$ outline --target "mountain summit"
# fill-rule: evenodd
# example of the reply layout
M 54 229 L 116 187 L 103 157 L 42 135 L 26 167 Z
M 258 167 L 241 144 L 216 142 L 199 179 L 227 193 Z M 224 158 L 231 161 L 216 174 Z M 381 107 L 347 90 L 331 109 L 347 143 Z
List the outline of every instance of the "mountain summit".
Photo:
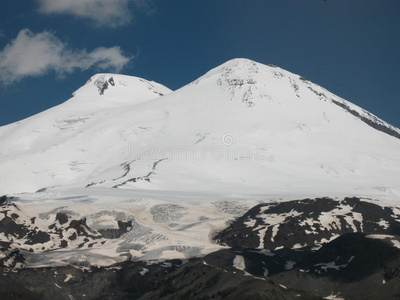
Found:
M 57 191 L 81 188 L 88 190 L 95 188 L 213 192 L 221 194 L 260 195 L 267 197 L 362 196 L 397 201 L 400 194 L 400 130 L 381 120 L 372 114 L 300 76 L 271 65 L 267 66 L 247 59 L 234 59 L 215 68 L 193 82 L 174 92 L 159 84 L 139 78 L 113 74 L 96 74 L 65 103 L 22 121 L 0 128 L 0 157 L 1 179 L 0 194 L 32 192 L 39 190 Z
M 136 77 L 117 74 L 100 74 L 102 73 L 92 76 L 85 85 L 72 94 L 74 97 L 78 97 L 82 101 L 89 101 L 91 100 L 101 102 L 109 101 L 115 104 L 112 105 L 121 104 L 137 104 L 143 101 L 153 99 L 156 97 L 162 96 L 171 92 L 168 88 L 152 81 L 148 81 L 144 79 Z M 104 97 L 98 97 L 99 95 Z

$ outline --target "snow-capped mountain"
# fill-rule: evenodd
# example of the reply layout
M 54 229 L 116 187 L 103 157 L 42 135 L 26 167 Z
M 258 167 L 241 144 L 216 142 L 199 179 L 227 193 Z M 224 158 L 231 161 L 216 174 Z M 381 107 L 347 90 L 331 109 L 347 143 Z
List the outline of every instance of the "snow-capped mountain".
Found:
M 244 59 L 234 59 L 212 70 L 190 84 L 176 91 L 143 79 L 115 74 L 96 74 L 65 103 L 22 121 L 0 127 L 0 298 L 78 299 L 84 297 L 118 299 L 172 299 L 239 298 L 263 299 L 278 295 L 283 299 L 339 299 L 339 295 L 387 299 L 400 292 L 399 251 L 400 189 L 400 130 L 364 110 L 300 76 L 273 66 L 268 66 Z M 345 277 L 346 284 L 338 284 Z M 361 284 L 365 289 L 354 289 Z
M 29 193 L 37 191 L 63 191 L 78 188 L 106 188 L 166 191 L 214 192 L 219 194 L 260 195 L 270 198 L 284 198 L 328 196 L 365 196 L 397 202 L 400 191 L 400 130 L 384 122 L 373 115 L 302 77 L 276 67 L 263 65 L 246 59 L 234 59 L 212 70 L 192 83 L 174 92 L 158 84 L 138 78 L 111 74 L 96 74 L 65 103 L 25 120 L 0 128 L 0 194 Z

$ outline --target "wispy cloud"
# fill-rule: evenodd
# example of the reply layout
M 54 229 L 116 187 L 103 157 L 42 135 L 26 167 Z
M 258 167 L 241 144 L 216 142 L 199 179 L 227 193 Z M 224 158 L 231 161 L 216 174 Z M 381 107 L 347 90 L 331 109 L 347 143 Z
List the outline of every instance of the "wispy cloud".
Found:
M 125 56 L 119 46 L 109 48 L 101 47 L 95 49 L 91 51 L 84 49 L 72 49 L 67 45 L 58 39 L 53 33 L 45 31 L 37 34 L 33 33 L 28 29 L 24 29 L 19 32 L 18 36 L 0 51 L 0 81 L 4 84 L 10 84 L 25 77 L 32 76 L 41 76 L 51 71 L 55 71 L 59 75 L 70 73 L 77 70 L 86 70 L 93 67 L 98 69 L 118 72 L 133 58 Z
M 49 14 L 66 14 L 89 19 L 95 22 L 96 25 L 101 26 L 117 27 L 128 24 L 133 19 L 133 10 L 135 9 L 150 12 L 154 10 L 154 5 L 152 4 L 152 0 L 37 0 L 39 3 L 39 9 L 42 13 Z

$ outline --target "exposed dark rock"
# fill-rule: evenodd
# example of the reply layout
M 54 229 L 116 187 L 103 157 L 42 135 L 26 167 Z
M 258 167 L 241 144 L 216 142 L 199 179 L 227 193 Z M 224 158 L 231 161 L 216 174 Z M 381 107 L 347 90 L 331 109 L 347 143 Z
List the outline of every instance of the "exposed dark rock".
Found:
M 383 269 L 389 262 L 400 260 L 400 250 L 387 242 L 378 239 L 366 238 L 364 234 L 360 233 L 349 233 L 343 235 L 331 242 L 325 245 L 319 250 L 296 265 L 296 268 L 303 269 L 315 274 L 322 274 L 330 277 L 338 281 L 349 282 L 358 281 L 373 274 L 379 269 Z M 389 275 L 390 271 L 388 271 L 388 276 L 384 279 L 389 280 Z
M 58 212 L 56 216 L 56 222 L 57 220 L 60 224 L 61 225 L 62 225 L 68 222 L 68 216 L 64 213 Z
M 75 240 L 76 240 L 77 236 L 78 235 L 74 232 L 73 234 L 68 237 L 68 239 L 72 241 Z
M 121 183 L 114 186 L 112 187 L 115 188 L 119 188 L 119 187 L 124 185 L 127 183 L 132 182 L 136 182 L 142 180 L 144 180 L 150 182 L 151 178 L 151 174 L 152 176 L 154 174 L 159 163 L 167 159 L 168 158 L 162 158 L 164 159 L 160 159 L 154 162 L 152 167 L 152 171 L 150 171 L 147 175 L 133 178 L 131 178 Z M 128 173 L 130 169 L 127 169 L 127 171 L 123 177 Z M 129 168 L 129 165 L 128 166 Z
M 48 233 L 41 231 L 37 231 L 39 232 L 30 232 L 27 237 L 28 239 L 29 240 L 25 243 L 29 245 L 42 244 L 47 242 L 50 241 L 50 236 Z
M 305 82 L 309 82 L 309 79 L 306 78 L 302 76 L 300 76 L 299 79 Z
M 216 240 L 231 247 L 263 248 L 273 250 L 278 247 L 289 248 L 295 248 L 314 247 L 337 236 L 350 232 L 397 234 L 400 232 L 400 224 L 397 220 L 392 208 L 388 207 L 382 207 L 376 204 L 362 201 L 358 198 L 346 198 L 342 201 L 325 198 L 319 199 L 310 199 L 258 205 L 236 220 L 224 230 L 216 235 Z M 327 227 L 321 223 L 320 218 L 324 218 L 330 223 Z M 265 236 L 261 241 L 260 236 Z
M 70 266 L 54 268 L 47 268 L 21 269 L 16 272 L 4 272 L 4 268 L 0 266 L 0 270 L 3 275 L 0 275 L 0 299 L 58 299 L 62 300 L 79 299 L 138 299 L 145 293 L 153 287 L 155 283 L 168 273 L 174 270 L 181 265 L 181 261 L 177 260 L 167 262 L 168 266 L 164 263 L 154 264 L 148 265 L 142 262 L 128 262 L 116 265 L 110 268 L 99 268 L 93 267 L 85 270 Z
M 328 99 L 333 103 L 339 106 L 349 113 L 351 114 L 373 128 L 396 138 L 400 139 L 400 134 L 397 128 L 384 122 L 377 117 L 368 112 L 364 110 L 362 112 L 366 115 L 362 115 L 357 111 L 351 108 L 346 102 L 338 101 L 329 97 L 324 93 L 316 91 L 313 87 L 309 86 L 308 85 L 308 89 L 318 96 L 322 100 L 327 101 Z M 300 77 L 301 80 L 308 81 L 302 77 Z
M 120 221 L 118 221 L 118 224 L 119 228 L 117 229 L 102 229 L 98 230 L 102 235 L 104 237 L 108 239 L 113 239 L 118 238 L 133 228 L 133 222 L 131 221 L 126 222 Z
M 11 235 L 18 238 L 22 238 L 27 235 L 29 231 L 26 226 L 18 224 L 11 218 L 7 216 L 6 216 L 1 220 L 0 221 L 0 232 L 6 235 L 6 236 Z
M 262 277 L 267 277 L 285 271 L 288 265 L 288 261 L 275 253 L 263 250 L 239 248 L 230 249 L 226 249 L 214 252 L 205 256 L 202 260 L 208 264 L 210 264 L 216 267 L 231 267 L 234 265 L 234 261 L 237 256 L 243 257 L 244 263 L 244 271 L 255 276 Z
M 341 107 L 354 116 L 358 118 L 365 123 L 375 129 L 397 138 L 400 139 L 400 133 L 390 126 L 390 127 L 386 126 L 383 122 L 376 117 L 368 113 L 369 118 L 368 118 L 364 116 L 360 115 L 360 113 L 352 109 L 347 105 L 344 103 L 338 101 L 332 100 L 333 103 Z
M 4 249 L 8 249 L 11 243 L 11 242 L 0 241 L 0 248 Z
M 14 249 L 9 252 L 6 251 L 6 257 L 1 259 L 0 260 L 0 267 L 1 267 L 6 264 L 6 268 L 9 269 L 18 269 L 23 266 L 25 262 L 25 258 L 24 257 L 18 249 Z
M 398 271 L 400 266 L 400 249 L 394 247 L 389 241 L 369 238 L 360 233 L 345 234 L 333 241 L 325 245 L 315 253 L 310 252 L 309 255 L 300 262 L 296 264 L 293 270 L 272 276 L 271 280 L 277 283 L 285 285 L 289 288 L 298 289 L 311 292 L 311 291 L 320 296 L 339 295 L 346 299 L 397 299 L 400 291 L 400 279 Z
M 141 298 L 143 300 L 157 299 L 164 300 L 211 299 L 255 299 L 322 299 L 308 295 L 308 293 L 302 293 L 284 288 L 267 280 L 255 278 L 251 276 L 247 276 L 241 271 L 232 268 L 228 269 L 224 269 L 213 265 L 206 264 L 201 261 L 196 261 L 184 265 L 173 272 L 165 276 L 162 280 L 157 283 L 156 287 Z
M 99 236 L 95 233 L 87 226 L 86 221 L 85 219 L 82 219 L 78 220 L 72 220 L 66 230 L 71 229 L 71 228 L 76 230 L 78 236 L 83 236 L 90 237 L 94 239 L 99 238 Z
M 7 200 L 7 196 L 5 195 L 1 196 L 0 197 L 0 205 L 1 205 L 5 204 Z
M 106 89 L 107 90 L 108 88 L 110 83 L 111 86 L 115 86 L 115 83 L 113 77 L 111 77 L 107 80 L 105 80 L 97 79 L 94 83 L 97 87 L 100 95 L 103 95 Z

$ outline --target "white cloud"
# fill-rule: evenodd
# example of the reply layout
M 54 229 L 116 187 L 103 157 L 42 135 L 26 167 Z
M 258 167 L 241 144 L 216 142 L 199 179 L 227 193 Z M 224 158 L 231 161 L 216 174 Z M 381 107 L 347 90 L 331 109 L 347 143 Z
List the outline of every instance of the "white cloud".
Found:
M 38 0 L 39 4 L 39 9 L 42 13 L 49 14 L 65 14 L 90 19 L 100 26 L 108 26 L 115 27 L 128 24 L 133 19 L 132 11 L 132 7 L 143 10 L 150 11 L 153 9 L 152 0 Z
M 54 71 L 59 75 L 72 72 L 76 70 L 86 70 L 93 67 L 98 69 L 119 72 L 132 58 L 124 55 L 119 47 L 104 48 L 104 47 L 97 48 L 89 52 L 85 49 L 75 50 L 70 48 L 53 34 L 46 31 L 41 33 L 35 34 L 28 29 L 24 29 L 19 32 L 17 37 L 6 46 L 0 53 L 0 83 L 9 84 L 28 76 L 40 76 L 50 71 Z

